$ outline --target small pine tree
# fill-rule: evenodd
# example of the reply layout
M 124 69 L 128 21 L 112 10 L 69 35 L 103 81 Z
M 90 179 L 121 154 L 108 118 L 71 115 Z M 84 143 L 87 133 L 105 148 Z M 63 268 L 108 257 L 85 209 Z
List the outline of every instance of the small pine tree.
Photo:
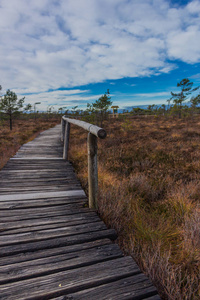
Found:
M 9 116 L 10 124 L 10 130 L 12 130 L 12 125 L 13 115 L 19 113 L 19 109 L 23 107 L 23 105 L 25 97 L 19 100 L 17 99 L 17 95 L 13 92 L 9 90 L 8 89 L 5 96 L 0 99 L 0 111 Z
M 178 109 L 179 113 L 179 117 L 181 117 L 182 107 L 183 102 L 187 99 L 188 95 L 195 91 L 200 87 L 192 88 L 193 84 L 189 79 L 185 78 L 186 79 L 182 79 L 178 84 L 177 82 L 177 87 L 180 87 L 181 89 L 182 90 L 178 93 L 175 93 L 171 92 L 171 98 Z
M 110 95 L 109 88 L 106 93 L 99 98 L 99 99 L 94 102 L 96 103 L 89 104 L 87 105 L 88 109 L 88 111 L 97 113 L 99 115 L 100 119 L 101 127 L 103 126 L 103 120 L 104 120 L 109 107 L 113 104 L 112 103 L 110 100 L 112 98 L 108 96 Z

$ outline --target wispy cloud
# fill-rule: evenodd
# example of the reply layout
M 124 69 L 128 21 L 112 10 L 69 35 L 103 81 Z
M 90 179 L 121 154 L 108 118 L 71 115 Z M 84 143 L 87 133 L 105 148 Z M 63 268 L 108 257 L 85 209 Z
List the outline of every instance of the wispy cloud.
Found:
M 133 84 L 125 83 L 126 86 L 132 86 L 133 87 L 137 85 L 135 84 Z
M 200 79 L 200 73 L 198 73 L 192 76 L 189 77 L 192 79 Z
M 156 93 L 141 93 L 135 94 L 132 96 L 139 97 L 143 97 L 152 98 L 159 97 L 168 96 L 171 94 L 168 92 L 158 92 Z
M 55 110 L 62 106 L 66 106 L 65 107 L 70 109 L 73 105 L 73 103 L 77 104 L 78 103 L 79 104 L 79 108 L 84 108 L 82 107 L 86 105 L 84 104 L 90 103 L 98 99 L 101 95 L 88 95 L 89 90 L 80 90 L 74 89 L 76 90 L 61 90 L 46 92 L 33 93 L 26 96 L 26 102 L 28 102 L 33 105 L 34 105 L 35 102 L 41 102 L 41 104 L 37 106 L 40 110 L 44 110 L 49 106 L 53 105 Z M 17 94 L 17 90 L 13 90 L 16 92 Z
M 37 98 L 51 101 L 55 101 L 55 97 L 62 99 L 67 96 L 70 102 L 72 96 L 57 91 L 50 93 L 45 92 L 51 89 L 56 90 L 62 86 L 70 88 L 103 81 L 109 79 L 113 80 L 125 77 L 136 77 L 149 76 L 153 74 L 169 73 L 172 69 L 176 68 L 176 60 L 180 60 L 190 64 L 200 62 L 200 0 L 194 0 L 183 6 L 173 5 L 173 1 L 159 0 L 136 0 L 132 1 L 126 0 L 62 0 L 58 1 L 50 0 L 18 0 L 0 0 L 0 56 L 1 64 L 0 73 L 1 83 L 4 88 L 17 88 L 19 93 L 23 94 L 38 93 Z M 34 95 L 28 95 L 27 99 L 33 100 Z

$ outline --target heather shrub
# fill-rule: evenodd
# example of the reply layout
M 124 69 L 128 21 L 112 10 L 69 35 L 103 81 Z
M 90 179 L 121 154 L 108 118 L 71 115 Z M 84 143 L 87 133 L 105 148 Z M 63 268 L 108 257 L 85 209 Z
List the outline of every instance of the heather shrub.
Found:
M 107 225 L 116 229 L 118 233 L 117 241 L 125 252 L 132 255 L 145 273 L 150 277 L 158 288 L 160 295 L 165 299 L 200 299 L 199 285 L 200 257 L 200 211 L 199 207 L 200 191 L 200 121 L 199 116 L 193 119 L 157 118 L 151 116 L 146 118 L 138 117 L 127 120 L 123 119 L 105 123 L 108 134 L 107 139 L 98 141 L 99 151 L 99 181 L 98 212 Z M 74 163 L 83 186 L 87 191 L 87 156 L 86 139 L 87 133 L 81 132 L 81 143 L 78 136 L 79 128 L 72 127 L 70 158 Z

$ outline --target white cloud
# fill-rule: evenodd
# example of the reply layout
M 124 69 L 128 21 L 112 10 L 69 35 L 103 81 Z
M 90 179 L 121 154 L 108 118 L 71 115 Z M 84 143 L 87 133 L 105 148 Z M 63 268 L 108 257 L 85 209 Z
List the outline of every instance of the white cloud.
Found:
M 192 79 L 200 79 L 200 73 L 196 73 L 195 75 L 189 77 Z
M 30 94 L 26 95 L 25 100 L 25 104 L 30 103 L 33 107 L 35 102 L 41 102 L 41 104 L 37 105 L 37 109 L 45 111 L 49 106 L 53 106 L 54 110 L 58 110 L 58 108 L 63 107 L 70 109 L 74 106 L 74 103 L 78 103 L 79 108 L 82 109 L 86 106 L 87 103 L 89 103 L 93 102 L 98 99 L 101 95 L 93 95 L 89 96 L 87 95 L 91 92 L 88 90 L 83 90 L 76 89 L 72 90 L 58 90 L 54 91 L 42 92 L 34 94 Z M 26 94 L 27 90 L 25 89 L 13 89 L 14 92 L 18 94 Z
M 188 63 L 193 63 L 200 62 L 200 29 L 196 26 L 190 26 L 184 31 L 180 31 L 173 32 L 168 36 L 169 56 L 173 59 L 179 59 Z
M 50 89 L 57 89 L 62 86 L 67 87 L 73 87 L 102 81 L 108 79 L 116 79 L 127 77 L 148 76 L 152 74 L 168 73 L 177 66 L 173 63 L 169 62 L 168 59 L 174 60 L 178 59 L 188 63 L 195 63 L 200 62 L 200 0 L 192 0 L 187 6 L 176 7 L 165 0 L 83 0 L 62 0 L 58 1 L 50 0 L 0 0 L 0 54 L 1 66 L 0 71 L 1 85 L 5 88 L 18 88 L 18 91 L 26 89 L 26 92 L 43 93 Z M 52 96 L 52 103 L 55 99 L 53 93 L 47 94 Z M 45 96 L 45 101 L 51 101 L 51 99 Z
M 171 94 L 168 92 L 158 92 L 156 93 L 142 93 L 134 94 L 135 97 L 144 97 L 151 98 L 160 97 L 165 96 L 163 97 L 168 96 Z
M 129 106 L 146 105 L 154 104 L 158 105 L 163 104 L 167 104 L 167 99 L 169 99 L 170 95 L 170 91 L 166 91 L 162 92 L 142 93 L 125 93 L 121 94 L 120 92 L 116 92 L 113 96 L 114 96 L 116 106 L 118 104 L 120 108 L 127 106 Z M 126 100 L 122 102 L 121 99 L 125 99 Z
M 189 3 L 188 3 L 187 7 L 188 11 L 192 14 L 200 14 L 200 2 L 198 1 L 193 1 Z
M 134 87 L 135 86 L 137 85 L 135 84 L 133 84 L 125 83 L 125 85 Z

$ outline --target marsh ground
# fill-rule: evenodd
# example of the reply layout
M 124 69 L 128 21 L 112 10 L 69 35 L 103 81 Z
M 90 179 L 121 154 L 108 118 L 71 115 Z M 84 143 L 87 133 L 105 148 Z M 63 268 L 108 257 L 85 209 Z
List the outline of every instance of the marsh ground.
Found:
M 158 287 L 163 299 L 199 299 L 200 295 L 199 287 L 200 255 L 200 207 L 199 203 L 200 197 L 200 117 L 185 119 L 158 117 L 150 116 L 119 120 L 111 120 L 104 123 L 104 127 L 108 133 L 108 137 L 104 140 L 98 140 L 99 178 L 99 195 L 98 199 L 99 213 L 109 227 L 114 227 L 118 233 L 118 242 L 126 253 L 132 254 L 140 266 Z M 70 158 L 73 162 L 83 187 L 87 192 L 87 148 L 86 143 L 87 133 L 74 126 L 71 131 Z

